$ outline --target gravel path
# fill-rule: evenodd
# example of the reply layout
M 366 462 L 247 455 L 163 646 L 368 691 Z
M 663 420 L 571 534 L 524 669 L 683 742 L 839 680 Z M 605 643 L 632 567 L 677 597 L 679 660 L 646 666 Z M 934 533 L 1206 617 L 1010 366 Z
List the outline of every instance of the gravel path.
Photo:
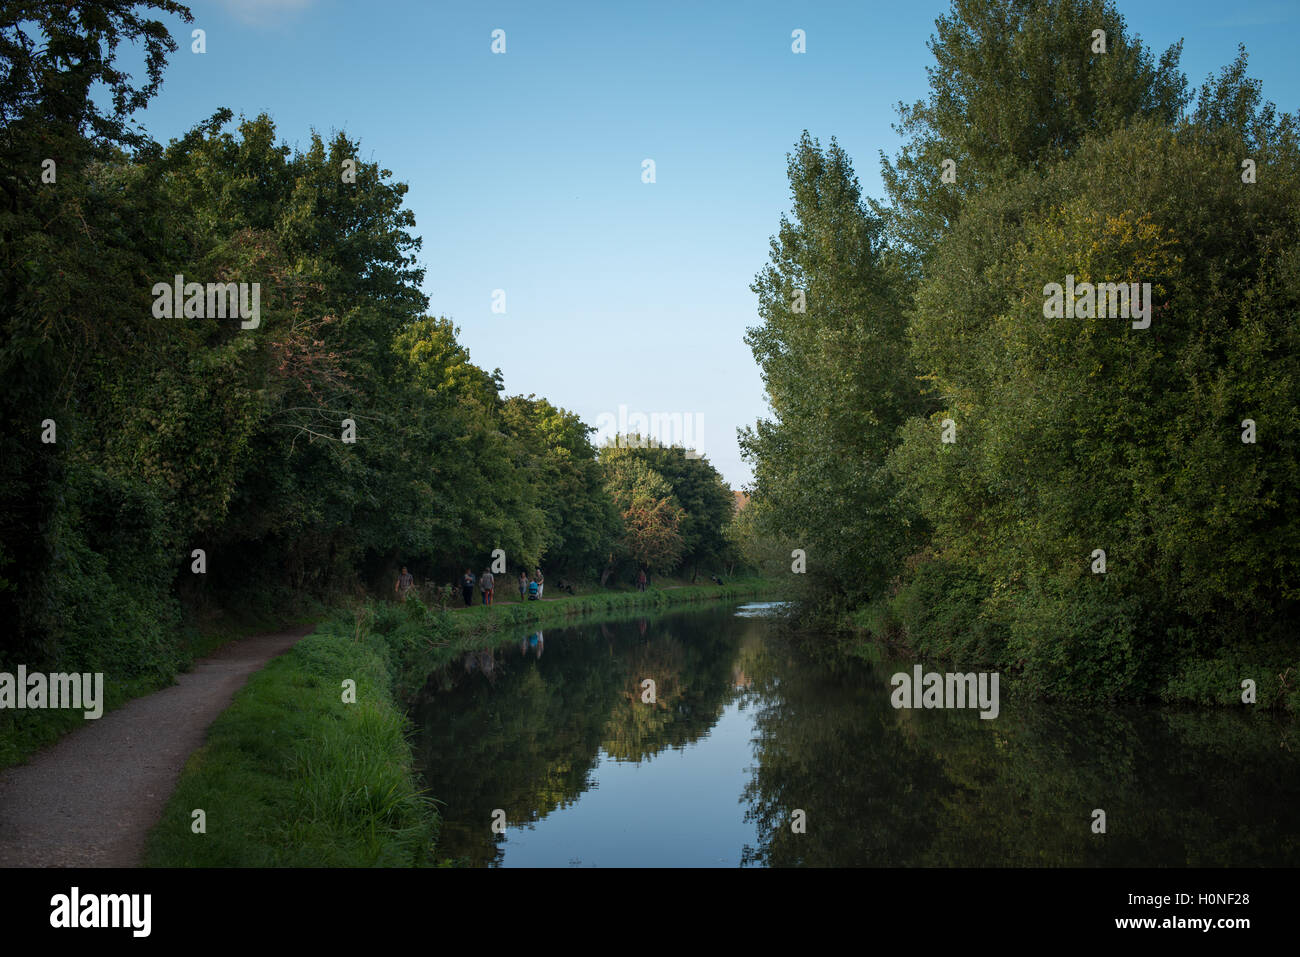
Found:
M 250 675 L 287 650 L 315 627 L 305 626 L 294 630 L 246 638 L 230 643 L 183 675 L 170 687 L 132 701 L 69 734 L 25 764 L 0 772 L 0 866 L 131 867 L 141 863 L 147 834 L 158 821 L 188 757 L 204 743 L 208 727 L 229 704 Z

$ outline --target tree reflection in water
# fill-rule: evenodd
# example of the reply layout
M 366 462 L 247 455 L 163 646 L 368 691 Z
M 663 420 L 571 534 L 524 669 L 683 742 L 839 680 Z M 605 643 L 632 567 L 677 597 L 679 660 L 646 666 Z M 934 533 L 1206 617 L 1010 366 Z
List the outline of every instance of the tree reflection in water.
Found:
M 726 790 L 728 778 L 697 773 L 701 787 L 715 787 L 717 806 L 736 806 L 736 859 L 749 866 L 894 866 L 1293 865 L 1300 862 L 1300 820 L 1292 797 L 1299 783 L 1295 723 L 1252 712 L 1179 713 L 1153 708 L 1079 711 L 1059 705 L 1028 706 L 1004 691 L 1000 717 L 982 722 L 974 711 L 894 710 L 889 701 L 889 675 L 915 662 L 833 667 L 811 662 L 767 620 L 715 609 L 550 630 L 527 632 L 432 675 L 412 710 L 419 733 L 416 752 L 430 793 L 445 804 L 439 855 L 476 865 L 501 864 L 507 841 L 490 830 L 492 810 L 502 808 L 511 827 L 530 826 L 557 812 L 583 814 L 578 799 L 598 782 L 600 762 L 636 763 L 636 774 L 657 774 L 655 758 L 667 750 L 690 750 L 728 714 L 741 714 L 751 727 L 750 741 L 709 751 L 747 770 L 743 787 Z M 701 863 L 689 825 L 652 837 L 684 863 Z M 1108 834 L 1091 833 L 1093 808 L 1106 810 Z M 790 828 L 795 809 L 806 813 L 805 832 Z M 654 680 L 654 702 L 643 701 L 643 680 Z M 641 821 L 644 809 L 629 804 L 627 820 Z M 584 857 L 575 847 L 554 864 Z

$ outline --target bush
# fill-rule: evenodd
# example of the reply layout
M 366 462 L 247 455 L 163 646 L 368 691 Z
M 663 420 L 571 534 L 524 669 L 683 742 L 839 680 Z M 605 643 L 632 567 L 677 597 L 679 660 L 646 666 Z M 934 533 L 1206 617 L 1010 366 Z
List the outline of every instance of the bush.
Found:
M 1154 646 L 1140 625 L 1146 618 L 1134 599 L 1115 599 L 1106 593 L 1105 583 L 1086 582 L 1065 596 L 1033 591 L 1015 603 L 1008 649 L 1009 663 L 1021 669 L 1024 685 L 1031 694 L 1090 702 L 1140 697 L 1149 692 L 1155 663 Z
M 64 493 L 64 506 L 56 513 L 51 531 L 52 551 L 48 571 L 42 580 L 35 617 L 46 637 L 40 663 L 52 670 L 103 671 L 110 682 L 141 678 L 165 683 L 186 661 L 181 647 L 179 606 L 170 593 L 175 571 L 166 543 L 164 509 L 143 485 L 94 470 L 70 467 Z
M 900 638 L 919 656 L 956 662 L 964 666 L 996 666 L 1004 663 L 1007 639 L 1006 630 L 993 617 L 985 606 L 990 587 L 976 572 L 950 562 L 932 560 L 918 564 L 909 578 L 887 602 L 887 612 L 879 619 L 881 625 L 895 627 Z
M 1222 651 L 1210 658 L 1184 661 L 1160 690 L 1160 697 L 1164 702 L 1210 705 L 1242 706 L 1243 679 L 1252 679 L 1255 683 L 1256 699 L 1255 708 L 1283 707 L 1293 712 L 1300 708 L 1300 658 L 1293 642 L 1276 641 L 1251 643 Z

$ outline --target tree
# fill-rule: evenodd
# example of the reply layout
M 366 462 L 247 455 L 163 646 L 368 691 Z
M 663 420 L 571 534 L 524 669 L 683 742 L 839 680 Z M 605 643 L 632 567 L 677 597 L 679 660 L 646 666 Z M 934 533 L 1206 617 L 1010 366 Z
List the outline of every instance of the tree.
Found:
M 882 468 L 901 422 L 918 407 L 904 340 L 904 286 L 900 270 L 882 243 L 882 221 L 866 210 L 848 157 L 834 141 L 824 150 L 805 132 L 788 164 L 794 218 L 782 217 L 780 232 L 771 242 L 771 261 L 752 285 L 759 298 L 760 325 L 749 329 L 746 338 L 761 369 L 772 417 L 740 432 L 742 453 L 755 465 L 755 495 L 767 504 L 756 516 L 762 533 L 804 549 L 815 572 L 804 581 L 821 595 L 861 599 L 882 590 L 908 546 L 910 532 L 894 501 L 893 480 Z
M 679 446 L 665 446 L 637 435 L 623 438 L 623 448 L 615 446 L 604 452 L 605 460 L 611 463 L 624 459 L 640 460 L 665 480 L 675 501 L 683 510 L 681 526 L 682 548 L 680 563 L 690 570 L 692 581 L 696 580 L 700 567 L 722 562 L 729 550 L 725 529 L 734 512 L 734 496 L 722 477 L 704 456 Z
M 502 414 L 512 431 L 528 449 L 533 486 L 538 490 L 548 532 L 543 547 L 544 561 L 562 571 L 585 576 L 597 574 L 620 531 L 616 506 L 604 486 L 604 478 L 595 449 L 587 438 L 593 430 L 572 413 L 554 406 L 544 399 L 516 396 L 505 401 Z
M 121 147 L 144 148 L 147 140 L 130 126 L 131 116 L 157 92 L 167 54 L 176 48 L 164 24 L 148 15 L 155 11 L 191 20 L 187 7 L 170 1 L 73 3 L 9 3 L 0 8 L 0 288 L 0 475 L 0 615 L 9 624 L 3 655 L 6 659 L 42 661 L 86 651 L 94 660 L 121 663 L 123 675 L 148 671 L 154 663 L 167 672 L 176 661 L 165 652 L 148 661 L 117 656 L 115 643 L 97 642 L 94 628 L 112 620 L 125 633 L 144 636 L 145 647 L 161 648 L 169 621 L 166 513 L 153 491 L 133 477 L 112 478 L 75 453 L 85 366 L 95 356 L 116 356 L 125 374 L 138 365 L 141 323 L 133 307 L 145 301 L 137 281 L 150 244 L 141 239 L 141 227 L 157 222 L 157 202 L 104 169 L 121 161 Z M 117 48 L 124 41 L 143 44 L 146 77 L 138 84 L 115 64 Z M 36 440 L 46 421 L 54 421 L 58 437 L 52 445 Z M 126 539 L 111 529 L 113 516 L 136 533 Z M 91 93 L 107 94 L 108 109 L 98 107 Z
M 630 453 L 636 450 L 614 443 L 601 447 L 600 460 L 606 478 L 605 487 L 620 515 L 621 534 L 616 548 L 611 551 L 606 568 L 602 574 L 602 585 L 622 563 L 629 559 L 637 565 L 662 574 L 669 574 L 679 566 L 685 545 L 681 530 L 686 514 L 676 497 L 671 483 L 639 456 Z
M 949 14 L 936 20 L 937 34 L 927 43 L 936 63 L 926 68 L 930 87 L 929 99 L 898 107 L 900 121 L 894 128 L 908 140 L 892 162 L 881 153 L 882 177 L 889 203 L 871 203 L 888 225 L 889 236 L 914 278 L 920 276 L 938 241 L 958 222 L 967 199 L 1026 170 L 1045 169 L 1072 154 L 1086 135 L 1104 135 L 1144 117 L 1168 124 L 1175 122 L 1188 101 L 1185 78 L 1178 70 L 1182 42 L 1167 48 L 1156 64 L 1138 37 L 1130 37 L 1124 19 L 1109 0 L 953 0 Z M 1096 29 L 1105 32 L 1105 52 L 1094 52 Z M 945 161 L 953 163 L 945 180 Z
M 936 413 L 910 421 L 890 467 L 934 530 L 934 553 L 985 580 L 988 592 L 974 611 L 1005 626 L 1008 643 L 998 661 L 1021 661 L 1040 689 L 1086 696 L 1147 693 L 1181 656 L 1252 634 L 1257 623 L 1291 615 L 1300 576 L 1294 556 L 1300 528 L 1292 517 L 1300 492 L 1300 470 L 1280 422 L 1300 401 L 1297 333 L 1290 319 L 1299 292 L 1288 265 L 1300 257 L 1295 238 L 1300 166 L 1295 117 L 1278 118 L 1259 101 L 1239 62 L 1208 86 L 1190 121 L 1171 127 L 1150 118 L 1082 142 L 1073 155 L 1041 173 L 1030 172 L 969 202 L 961 222 L 941 242 L 917 297 L 913 332 L 917 360 L 944 399 Z M 1129 318 L 1048 314 L 1045 287 L 1069 276 L 1077 283 L 1150 283 L 1149 328 L 1135 328 Z M 1268 183 L 1243 184 L 1239 159 L 1249 153 L 1268 165 Z M 1275 434 L 1276 443 L 1243 442 L 1245 418 Z M 954 421 L 958 440 L 943 446 L 938 439 L 941 419 Z M 1106 552 L 1105 574 L 1099 573 L 1096 548 Z

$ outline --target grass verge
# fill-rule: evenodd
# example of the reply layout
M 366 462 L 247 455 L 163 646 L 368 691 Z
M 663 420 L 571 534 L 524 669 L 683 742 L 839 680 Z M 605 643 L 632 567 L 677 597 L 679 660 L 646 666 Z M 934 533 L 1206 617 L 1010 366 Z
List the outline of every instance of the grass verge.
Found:
M 391 649 L 377 635 L 358 640 L 337 621 L 330 621 L 257 673 L 210 729 L 207 743 L 191 757 L 161 819 L 150 836 L 145 857 L 146 865 L 211 867 L 406 866 L 431 863 L 429 851 L 437 823 L 433 805 L 413 785 L 406 719 L 393 696 Z M 195 833 L 195 810 L 204 811 L 205 833 Z M 345 681 L 355 681 L 355 702 L 345 702 Z

